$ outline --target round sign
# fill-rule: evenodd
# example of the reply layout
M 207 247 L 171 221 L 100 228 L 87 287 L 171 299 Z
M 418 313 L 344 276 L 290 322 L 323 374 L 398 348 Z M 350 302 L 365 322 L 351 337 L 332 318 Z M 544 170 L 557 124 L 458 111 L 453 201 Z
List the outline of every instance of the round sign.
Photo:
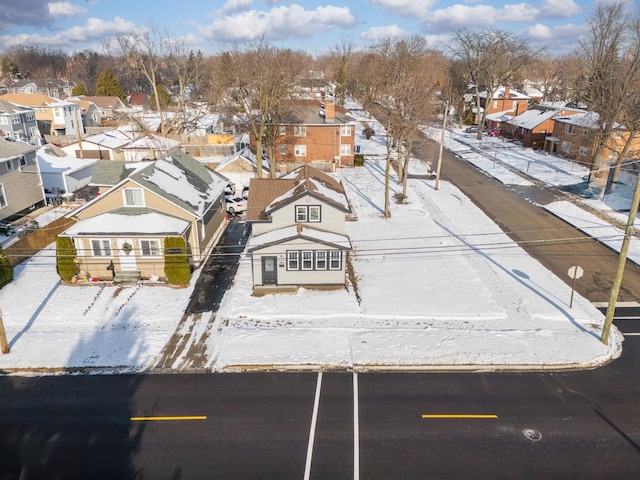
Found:
M 572 278 L 578 279 L 582 277 L 584 272 L 582 268 L 579 266 L 571 266 L 568 271 L 568 275 Z

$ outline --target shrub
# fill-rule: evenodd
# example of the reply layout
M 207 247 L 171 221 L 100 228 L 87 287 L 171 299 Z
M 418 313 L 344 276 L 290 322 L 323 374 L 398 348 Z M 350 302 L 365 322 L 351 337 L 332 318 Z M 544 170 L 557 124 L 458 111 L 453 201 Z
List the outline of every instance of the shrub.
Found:
M 0 245 L 0 288 L 12 281 L 14 272 L 13 267 L 10 263 L 8 259 L 4 254 L 2 247 Z
M 366 127 L 363 131 L 363 133 L 367 139 L 370 139 L 373 135 L 374 137 L 375 133 L 374 129 L 370 127 Z
M 58 236 L 56 239 L 56 270 L 62 281 L 70 281 L 79 270 L 75 261 L 77 254 L 75 246 L 71 238 Z
M 357 166 L 363 166 L 364 164 L 364 155 L 362 154 L 354 154 L 354 165 Z
M 191 277 L 191 270 L 185 242 L 182 237 L 167 237 L 164 241 L 164 269 L 166 278 L 168 283 L 174 285 L 188 285 Z

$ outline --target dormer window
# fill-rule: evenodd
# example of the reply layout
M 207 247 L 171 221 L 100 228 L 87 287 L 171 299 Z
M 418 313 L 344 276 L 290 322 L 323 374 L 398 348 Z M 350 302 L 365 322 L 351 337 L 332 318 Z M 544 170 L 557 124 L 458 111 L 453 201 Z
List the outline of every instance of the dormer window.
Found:
M 321 207 L 318 205 L 311 206 L 303 205 L 299 205 L 295 207 L 296 211 L 296 223 L 321 222 Z
M 144 206 L 144 201 L 143 190 L 140 188 L 124 188 L 123 191 L 124 206 Z

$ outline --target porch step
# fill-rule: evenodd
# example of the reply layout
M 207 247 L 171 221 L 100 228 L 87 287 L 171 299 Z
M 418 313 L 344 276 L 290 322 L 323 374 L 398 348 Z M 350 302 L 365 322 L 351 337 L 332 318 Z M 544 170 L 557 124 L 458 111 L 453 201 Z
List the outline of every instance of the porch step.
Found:
M 127 270 L 123 271 L 121 270 L 115 272 L 115 276 L 112 283 L 131 284 L 135 284 L 140 280 L 141 276 L 141 271 Z

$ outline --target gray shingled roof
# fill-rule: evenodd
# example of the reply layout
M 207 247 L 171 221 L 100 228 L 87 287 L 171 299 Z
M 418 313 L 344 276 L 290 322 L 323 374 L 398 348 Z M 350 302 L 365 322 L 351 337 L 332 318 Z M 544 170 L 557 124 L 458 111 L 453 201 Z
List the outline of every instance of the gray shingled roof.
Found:
M 117 161 L 101 160 L 96 163 L 94 172 L 91 180 L 90 185 L 95 186 L 111 186 L 115 185 L 129 176 L 130 170 L 127 169 L 125 162 Z
M 35 151 L 39 148 L 37 146 L 33 146 L 22 142 L 9 141 L 3 138 L 0 138 L 0 159 L 9 159 L 18 157 L 24 154 L 30 152 Z

